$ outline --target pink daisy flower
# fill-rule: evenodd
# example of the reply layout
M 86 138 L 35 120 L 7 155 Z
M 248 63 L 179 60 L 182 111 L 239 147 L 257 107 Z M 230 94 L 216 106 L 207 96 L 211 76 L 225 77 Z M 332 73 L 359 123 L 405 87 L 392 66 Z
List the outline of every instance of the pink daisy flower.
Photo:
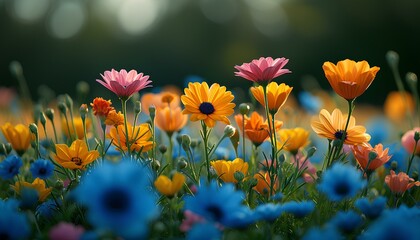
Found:
M 127 100 L 135 93 L 147 87 L 153 86 L 148 84 L 153 81 L 149 80 L 149 75 L 143 75 L 143 73 L 137 73 L 136 69 L 128 72 L 124 69 L 120 70 L 119 72 L 113 69 L 110 71 L 105 71 L 104 74 L 101 74 L 103 80 L 95 80 L 116 94 L 119 98 Z
M 235 68 L 240 72 L 235 72 L 235 76 L 238 76 L 257 83 L 259 84 L 264 83 L 268 84 L 275 78 L 279 76 L 285 74 L 292 72 L 288 69 L 282 69 L 288 62 L 290 60 L 283 57 L 274 59 L 270 57 L 266 58 L 262 57 L 258 59 L 251 60 L 253 61 L 249 63 L 244 63 L 240 66 L 236 65 Z

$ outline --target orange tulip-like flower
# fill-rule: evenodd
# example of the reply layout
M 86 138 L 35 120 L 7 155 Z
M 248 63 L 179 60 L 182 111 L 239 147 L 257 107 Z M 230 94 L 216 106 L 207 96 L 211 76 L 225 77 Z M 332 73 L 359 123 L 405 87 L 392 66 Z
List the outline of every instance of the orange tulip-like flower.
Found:
M 21 181 L 16 182 L 15 185 L 11 186 L 14 191 L 18 194 L 21 194 L 23 189 L 32 189 L 36 190 L 38 194 L 38 198 L 39 202 L 43 202 L 50 194 L 52 190 L 52 187 L 46 188 L 46 184 L 45 184 L 44 180 L 40 179 L 41 178 L 36 178 L 32 183 Z
M 352 100 L 364 93 L 366 89 L 370 86 L 380 68 L 375 66 L 371 68 L 367 61 L 362 61 L 356 62 L 348 59 L 342 60 L 344 61 L 339 61 L 336 65 L 330 62 L 325 62 L 322 66 L 326 77 L 334 91 L 343 98 L 347 100 Z
M 142 152 L 148 152 L 153 146 L 153 142 L 149 140 L 152 138 L 152 134 L 150 130 L 150 125 L 146 123 L 134 127 L 129 124 L 127 125 L 128 131 L 128 140 L 130 143 L 130 148 L 131 152 L 135 151 L 137 152 L 141 151 Z M 119 125 L 116 127 L 111 128 L 108 137 L 112 139 L 112 143 L 120 150 L 127 151 L 128 148 L 126 142 L 126 134 L 124 125 Z
M 416 143 L 415 136 L 416 132 L 420 133 L 420 128 L 418 127 L 408 131 L 402 136 L 401 141 L 402 146 L 404 147 L 409 154 L 411 154 L 414 152 L 415 155 L 420 156 L 420 141 L 417 142 L 417 146 Z M 414 150 L 415 148 L 415 152 Z
M 161 175 L 155 180 L 154 185 L 159 192 L 164 195 L 168 197 L 171 197 L 175 195 L 182 187 L 186 180 L 185 176 L 183 174 L 176 172 L 173 176 L 172 180 L 167 177 L 168 176 Z
M 176 94 L 172 92 L 164 91 L 165 92 L 155 93 L 144 93 L 141 99 L 142 111 L 147 114 L 149 114 L 149 107 L 153 105 L 154 105 L 156 109 L 163 108 L 168 106 L 174 108 L 180 106 L 180 97 Z
M 298 127 L 299 128 L 287 129 L 282 129 L 278 131 L 279 141 L 277 142 L 277 146 L 279 149 L 282 148 L 287 151 L 291 152 L 292 154 L 296 154 L 300 148 L 304 147 L 309 144 L 309 132 L 302 128 Z
M 181 100 L 185 107 L 182 114 L 191 114 L 190 120 L 193 121 L 203 120 L 207 127 L 214 127 L 216 122 L 217 121 L 221 121 L 227 124 L 231 124 L 227 117 L 234 113 L 235 104 L 231 101 L 235 98 L 230 91 L 226 91 L 226 87 L 220 85 L 216 83 L 212 84 L 209 89 L 207 82 L 200 83 L 196 82 L 194 83 L 189 83 L 188 88 L 183 89 L 185 94 L 181 96 Z
M 171 107 L 167 106 L 165 107 L 156 109 L 156 115 L 155 120 L 156 126 L 160 129 L 164 131 L 169 135 L 172 135 L 172 133 L 180 130 L 186 125 L 188 118 L 188 116 L 183 114 L 181 109 L 179 106 L 175 107 Z
M 385 182 L 391 190 L 393 193 L 401 195 L 407 190 L 413 187 L 414 186 L 420 186 L 420 182 L 418 181 L 414 181 L 414 179 L 409 177 L 406 173 L 402 172 L 400 172 L 397 176 L 393 170 L 390 170 L 390 175 L 385 176 Z
M 387 117 L 393 121 L 398 122 L 402 120 L 407 117 L 408 114 L 412 114 L 414 112 L 415 106 L 415 102 L 413 96 L 409 93 L 407 92 L 401 93 L 398 91 L 391 91 L 387 96 L 384 103 L 384 112 Z
M 283 83 L 280 84 L 280 85 L 275 82 L 272 82 L 267 85 L 267 93 L 268 107 L 271 114 L 275 114 L 284 104 L 288 98 L 289 95 L 293 88 Z M 251 91 L 256 100 L 263 106 L 265 107 L 264 94 L 264 90 L 262 86 L 257 86 L 259 87 L 251 87 Z
M 108 114 L 105 120 L 105 124 L 107 125 L 114 126 L 123 125 L 124 123 L 124 115 L 119 111 L 117 114 L 116 110 L 111 110 Z
M 59 164 L 64 167 L 70 169 L 80 169 L 85 170 L 86 166 L 95 160 L 99 157 L 99 153 L 97 150 L 93 150 L 89 151 L 85 141 L 78 139 L 72 143 L 70 147 L 65 144 L 55 144 L 56 152 L 52 154 L 52 158 Z
M 15 126 L 8 122 L 1 126 L 1 128 L 2 132 L 7 141 L 11 144 L 13 149 L 20 155 L 21 155 L 28 149 L 30 145 L 31 135 L 30 131 L 28 127 L 22 124 L 18 124 Z
M 220 179 L 221 179 L 225 182 L 235 183 L 239 182 L 235 178 L 234 176 L 235 172 L 242 172 L 244 176 L 246 176 L 248 172 L 248 167 L 249 167 L 247 162 L 244 162 L 244 160 L 239 158 L 237 158 L 232 161 L 222 160 L 220 160 L 212 161 L 211 164 Z
M 311 125 L 313 130 L 320 136 L 327 138 L 331 140 L 340 140 L 345 133 L 345 138 L 344 144 L 353 145 L 360 145 L 366 143 L 371 139 L 370 135 L 366 133 L 365 127 L 356 124 L 355 118 L 351 115 L 347 130 L 348 131 L 344 132 L 347 119 L 347 115 L 345 117 L 339 109 L 334 109 L 331 115 L 326 109 L 322 109 L 319 115 L 320 121 L 312 121 Z
M 250 118 L 246 116 L 245 117 L 245 122 L 244 129 L 246 137 L 257 147 L 263 143 L 263 142 L 269 138 L 269 133 L 268 124 L 261 115 L 256 112 L 253 112 Z M 240 114 L 238 114 L 234 116 L 237 123 L 242 132 L 242 120 L 243 116 Z M 280 129 L 283 124 L 283 122 L 275 120 L 275 128 L 277 132 Z
M 388 154 L 389 148 L 384 149 L 382 144 L 378 144 L 373 147 L 369 144 L 364 144 L 366 145 L 353 146 L 351 147 L 355 158 L 363 170 L 367 169 L 368 170 L 373 171 L 379 167 L 383 165 L 390 160 L 391 156 L 389 155 Z M 369 161 L 369 156 L 372 151 L 376 156 L 375 158 L 370 160 L 370 164 Z
M 264 58 L 266 57 L 260 57 L 262 58 L 252 60 L 250 63 L 244 63 L 240 66 L 236 65 L 234 68 L 239 72 L 235 72 L 235 76 L 241 77 L 259 84 L 264 84 L 269 83 L 275 78 L 284 74 L 291 73 L 291 70 L 282 68 L 288 63 L 289 59 L 283 57 L 274 59 L 270 57 Z
M 91 106 L 94 114 L 95 116 L 104 117 L 106 118 L 110 111 L 115 109 L 111 106 L 112 104 L 112 102 L 110 100 L 106 100 L 100 97 L 98 97 L 94 99 L 92 103 L 90 103 Z
M 70 138 L 70 135 L 71 133 L 71 136 L 74 136 L 74 130 L 71 120 L 67 123 L 66 119 L 64 118 L 62 118 L 62 122 L 61 127 L 64 134 L 67 138 Z M 76 130 L 77 138 L 80 139 L 84 139 L 84 135 L 83 122 L 81 118 L 73 118 L 73 123 Z M 91 122 L 89 118 L 86 118 L 85 121 L 86 127 L 86 131 L 88 131 L 91 125 Z
M 270 177 L 268 172 L 259 172 L 254 175 L 254 178 L 258 180 L 257 184 L 253 189 L 262 195 L 270 195 L 271 187 L 271 182 Z M 278 186 L 278 181 L 276 177 L 274 180 L 274 186 L 272 186 L 273 190 L 273 194 L 274 193 L 276 192 L 279 185 Z

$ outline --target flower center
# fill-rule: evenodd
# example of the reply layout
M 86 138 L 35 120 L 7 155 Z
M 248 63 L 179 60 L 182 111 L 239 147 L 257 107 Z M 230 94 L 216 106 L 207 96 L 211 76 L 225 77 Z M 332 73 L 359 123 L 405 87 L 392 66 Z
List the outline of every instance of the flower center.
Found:
M 223 214 L 221 210 L 218 206 L 212 205 L 209 206 L 205 209 L 213 216 L 213 220 L 216 221 L 220 221 L 222 219 L 223 215 Z
M 200 104 L 199 109 L 201 113 L 208 115 L 212 114 L 215 110 L 213 105 L 211 104 L 213 103 L 208 102 L 204 102 Z
M 82 163 L 82 159 L 78 157 L 72 157 L 71 161 L 73 162 L 78 166 L 80 166 Z
M 123 190 L 118 188 L 113 188 L 115 189 L 109 189 L 104 195 L 103 202 L 104 200 L 104 205 L 106 209 L 107 210 L 111 212 L 118 213 L 123 213 L 129 209 L 130 205 L 130 200 L 129 196 L 126 191 Z
M 334 189 L 337 194 L 341 196 L 346 196 L 349 192 L 350 190 L 348 184 L 344 183 L 338 183 L 335 187 Z
M 46 174 L 47 170 L 44 168 L 40 168 L 39 170 L 39 174 L 42 175 Z
M 336 139 L 341 140 L 343 137 L 344 134 L 344 140 L 347 139 L 347 136 L 345 131 L 343 130 L 338 130 L 334 135 Z

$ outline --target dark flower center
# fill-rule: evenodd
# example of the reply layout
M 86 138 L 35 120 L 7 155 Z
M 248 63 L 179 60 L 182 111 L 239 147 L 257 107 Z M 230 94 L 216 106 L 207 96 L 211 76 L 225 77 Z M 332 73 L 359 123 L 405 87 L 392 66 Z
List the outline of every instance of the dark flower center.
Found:
M 116 213 L 123 213 L 129 209 L 130 205 L 130 198 L 127 192 L 121 189 L 115 188 L 117 189 L 111 189 L 107 191 L 104 195 L 104 199 L 103 199 L 106 210 Z
M 8 173 L 15 173 L 16 171 L 16 166 L 12 166 L 8 169 Z
M 213 103 L 208 102 L 204 102 L 200 104 L 199 108 L 200 112 L 207 115 L 212 114 L 215 110 L 213 105 L 211 104 Z
M 82 163 L 82 159 L 78 157 L 74 157 L 70 160 L 73 162 L 77 165 L 80 166 Z
M 347 137 L 346 132 L 343 130 L 338 130 L 334 135 L 336 139 L 341 140 L 344 134 L 344 141 Z
M 336 194 L 340 195 L 341 196 L 345 196 L 350 193 L 350 189 L 348 185 L 349 184 L 343 183 L 340 183 L 336 184 L 334 189 Z
M 209 206 L 205 208 L 213 217 L 213 220 L 218 221 L 220 221 L 223 217 L 223 213 L 221 209 L 218 206 L 212 205 Z
M 41 175 L 45 175 L 47 171 L 45 168 L 40 168 L 39 171 L 40 176 Z

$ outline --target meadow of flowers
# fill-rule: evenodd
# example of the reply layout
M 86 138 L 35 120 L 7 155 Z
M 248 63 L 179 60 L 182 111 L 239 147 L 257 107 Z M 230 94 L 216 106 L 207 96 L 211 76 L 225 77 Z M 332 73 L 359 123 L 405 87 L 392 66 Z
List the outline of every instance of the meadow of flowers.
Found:
M 0 239 L 282 239 L 420 239 L 420 183 L 418 179 L 420 148 L 420 111 L 417 78 L 414 73 L 407 73 L 405 85 L 398 71 L 398 54 L 391 51 L 385 55 L 391 67 L 398 90 L 389 94 L 382 108 L 368 106 L 358 102 L 358 97 L 369 92 L 370 84 L 383 84 L 374 80 L 381 67 L 371 65 L 366 61 L 343 60 L 336 63 L 326 61 L 322 66 L 325 76 L 333 91 L 324 91 L 315 87 L 297 94 L 293 93 L 293 83 L 282 83 L 282 75 L 293 74 L 287 65 L 289 59 L 264 57 L 233 67 L 238 86 L 249 85 L 249 102 L 236 102 L 234 92 L 219 84 L 206 81 L 189 82 L 183 91 L 171 85 L 152 92 L 153 78 L 135 70 L 107 70 L 87 85 L 97 88 L 104 87 L 116 95 L 112 100 L 98 96 L 87 102 L 81 102 L 67 94 L 35 103 L 20 95 L 7 95 L 3 88 L 0 125 Z M 23 70 L 15 62 L 12 67 L 17 78 L 23 80 Z M 88 87 L 77 88 L 81 94 L 87 95 Z

